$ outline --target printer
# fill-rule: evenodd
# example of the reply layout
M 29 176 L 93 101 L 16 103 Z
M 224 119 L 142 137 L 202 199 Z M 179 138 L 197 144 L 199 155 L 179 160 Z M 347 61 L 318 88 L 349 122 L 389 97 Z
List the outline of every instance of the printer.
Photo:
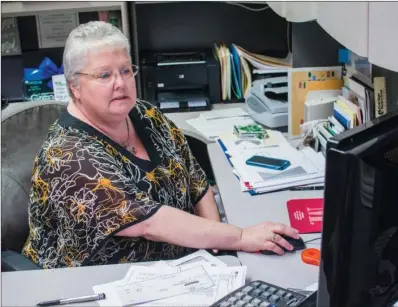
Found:
M 274 76 L 270 75 L 266 78 L 253 81 L 252 87 L 245 99 L 249 115 L 257 122 L 269 128 L 276 128 L 288 126 L 288 78 L 287 73 L 285 74 Z
M 141 69 L 141 77 L 143 93 L 143 99 L 157 106 L 164 112 L 198 111 L 211 109 L 211 104 L 220 101 L 221 92 L 220 79 L 220 68 L 219 63 L 214 57 L 211 51 L 162 52 L 148 52 L 144 54 L 140 63 Z

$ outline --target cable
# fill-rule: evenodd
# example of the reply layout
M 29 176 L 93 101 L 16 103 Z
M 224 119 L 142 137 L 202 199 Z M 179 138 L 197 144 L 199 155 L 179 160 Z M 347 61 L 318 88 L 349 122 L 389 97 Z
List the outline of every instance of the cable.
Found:
M 303 242 L 305 243 L 309 243 L 314 241 L 319 240 L 322 238 L 320 237 L 312 239 L 305 241 Z
M 252 8 L 240 3 L 234 2 L 226 2 L 227 4 L 239 6 L 245 9 L 256 12 L 264 11 L 270 8 L 269 6 L 264 7 L 260 8 Z
M 291 53 L 290 42 L 290 23 L 291 22 L 287 21 L 287 40 L 288 52 Z
M 240 3 L 236 2 L 224 2 L 231 5 L 235 5 L 254 12 L 259 12 L 264 11 L 270 8 L 268 4 L 267 6 L 260 8 L 252 8 Z M 290 43 L 290 22 L 287 22 L 287 38 L 288 54 L 292 53 L 291 52 Z
M 313 120 L 315 121 L 306 122 L 300 125 L 301 127 L 301 129 L 304 133 L 303 141 L 299 143 L 296 147 L 296 149 L 300 150 L 305 143 L 307 138 L 312 134 L 315 139 L 316 135 L 316 134 L 318 130 L 318 126 L 324 123 L 329 121 L 327 120 Z

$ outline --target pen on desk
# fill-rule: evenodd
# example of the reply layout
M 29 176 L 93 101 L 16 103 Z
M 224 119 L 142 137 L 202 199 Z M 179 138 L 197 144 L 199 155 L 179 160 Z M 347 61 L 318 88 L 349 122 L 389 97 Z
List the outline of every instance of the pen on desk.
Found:
M 324 190 L 324 187 L 322 186 L 314 186 L 312 187 L 296 187 L 290 188 L 290 191 L 303 191 L 320 190 Z
M 189 286 L 193 284 L 199 283 L 199 281 L 193 281 L 189 282 L 183 285 L 185 286 Z
M 37 306 L 42 306 L 40 307 L 49 306 L 53 306 L 69 304 L 76 303 L 80 303 L 93 301 L 105 299 L 106 297 L 105 293 L 100 293 L 100 294 L 85 296 L 73 298 L 61 299 L 49 301 L 42 302 L 37 304 Z

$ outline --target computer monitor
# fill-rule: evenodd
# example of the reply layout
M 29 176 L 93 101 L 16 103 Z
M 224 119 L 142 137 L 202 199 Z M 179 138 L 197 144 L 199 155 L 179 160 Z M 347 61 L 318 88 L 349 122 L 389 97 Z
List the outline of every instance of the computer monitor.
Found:
M 317 303 L 317 307 L 391 307 L 398 299 L 398 111 L 379 118 L 330 139 L 327 146 L 323 225 L 319 285 Z

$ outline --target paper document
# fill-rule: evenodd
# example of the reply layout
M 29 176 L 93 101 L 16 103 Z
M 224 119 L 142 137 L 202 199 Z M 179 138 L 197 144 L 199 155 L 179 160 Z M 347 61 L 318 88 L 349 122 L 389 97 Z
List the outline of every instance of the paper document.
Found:
M 60 75 L 53 75 L 52 77 L 54 96 L 54 100 L 67 102 L 71 99 L 70 98 L 68 90 L 68 86 L 64 75 L 62 74 Z
M 185 257 L 167 263 L 169 266 L 181 268 L 183 269 L 193 264 L 200 265 L 205 265 L 213 267 L 227 267 L 227 265 L 223 262 L 218 259 L 207 252 L 202 250 L 199 251 Z
M 247 267 L 228 267 L 221 270 L 211 267 L 204 267 L 206 271 L 214 282 L 214 286 L 202 290 L 191 292 L 177 296 L 175 296 L 160 300 L 152 301 L 145 304 L 146 307 L 175 306 L 209 306 L 219 299 L 230 293 L 245 284 Z
M 100 306 L 133 306 L 131 305 L 156 307 L 193 306 L 202 307 L 211 305 L 220 298 L 224 296 L 245 284 L 247 268 L 245 266 L 229 267 L 223 262 L 205 251 L 201 250 L 185 257 L 172 261 L 160 261 L 150 266 L 131 265 L 125 277 L 121 280 L 93 287 L 94 293 L 106 293 L 106 299 L 98 302 Z
M 294 148 L 285 141 L 280 140 L 273 146 L 266 146 L 266 144 L 251 144 L 240 143 L 233 140 L 222 137 L 216 140 L 228 158 L 233 167 L 233 172 L 239 180 L 241 189 L 244 192 L 248 191 L 252 194 L 265 193 L 298 186 L 317 184 L 324 184 L 325 168 L 325 158 L 321 153 L 317 153 L 311 148 L 307 147 L 300 151 Z M 290 162 L 290 166 L 283 170 L 277 170 L 264 167 L 260 167 L 246 164 L 247 160 L 256 155 L 286 160 Z
M 250 117 L 250 116 L 246 111 L 241 108 L 232 108 L 230 109 L 220 110 L 208 112 L 203 112 L 200 116 L 206 120 L 211 120 L 224 118 L 243 117 Z
M 130 305 L 136 305 L 158 300 L 200 290 L 203 290 L 214 286 L 214 283 L 202 266 L 196 266 L 196 267 L 173 274 L 163 276 L 143 281 L 116 286 L 116 292 L 118 295 L 123 306 Z
M 57 13 L 42 13 L 36 16 L 37 22 L 37 28 L 39 48 L 56 48 L 65 46 L 65 42 L 69 34 L 72 30 L 78 26 L 79 22 L 79 14 L 76 12 L 67 12 L 63 13 L 59 12 Z
M 202 117 L 197 118 L 188 120 L 186 122 L 197 130 L 206 137 L 210 139 L 215 139 L 220 135 L 226 133 L 233 132 L 234 128 L 234 125 L 244 125 L 242 126 L 253 124 L 255 123 L 251 118 L 247 117 L 223 118 L 217 119 L 207 120 Z
M 150 269 L 145 266 L 131 266 L 125 276 L 124 281 L 127 282 L 134 280 L 143 280 L 169 274 L 189 268 L 193 267 L 191 264 L 214 267 L 228 267 L 225 263 L 221 261 L 204 250 L 201 250 L 184 257 L 170 262 L 159 261 L 149 268 L 158 268 L 162 270 Z M 159 275 L 161 271 L 163 274 Z

